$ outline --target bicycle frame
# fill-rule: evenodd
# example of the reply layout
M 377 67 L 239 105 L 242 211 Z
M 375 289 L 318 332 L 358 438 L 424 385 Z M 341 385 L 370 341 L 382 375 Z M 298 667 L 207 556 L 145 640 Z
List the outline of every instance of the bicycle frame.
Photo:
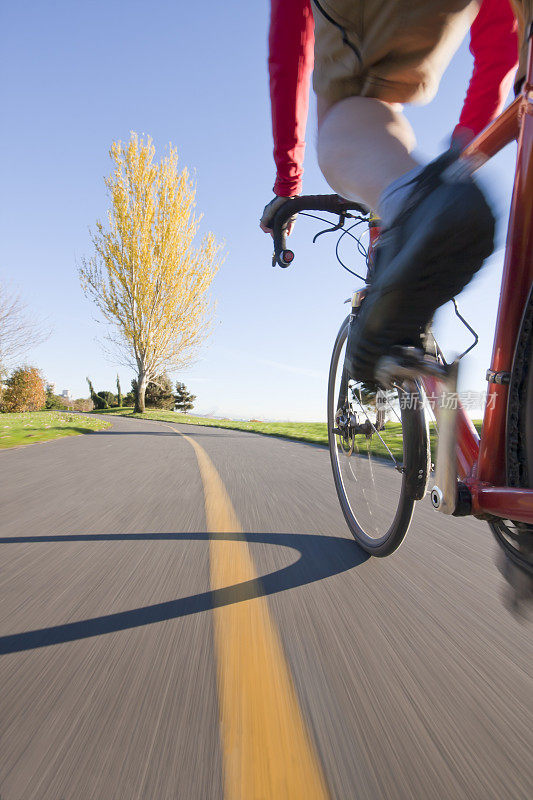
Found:
M 502 280 L 493 349 L 489 374 L 492 378 L 489 383 L 481 437 L 460 405 L 458 409 L 456 450 L 458 475 L 470 490 L 472 501 L 471 513 L 480 517 L 492 516 L 533 524 L 533 490 L 506 486 L 506 436 L 508 385 L 496 382 L 511 374 L 515 350 L 523 313 L 533 282 L 533 46 L 530 38 L 527 74 L 521 93 L 508 108 L 465 149 L 463 155 L 483 163 L 512 141 L 518 138 L 518 150 L 506 245 Z M 434 396 L 438 395 L 438 380 L 426 376 L 423 381 L 427 395 Z

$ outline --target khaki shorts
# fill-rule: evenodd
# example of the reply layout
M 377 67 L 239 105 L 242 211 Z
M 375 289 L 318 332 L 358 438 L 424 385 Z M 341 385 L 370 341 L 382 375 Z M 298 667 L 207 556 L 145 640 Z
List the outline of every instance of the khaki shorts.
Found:
M 352 48 L 343 42 L 343 32 L 312 3 L 315 22 L 315 65 L 313 82 L 316 93 L 330 105 L 346 97 L 357 95 L 377 98 L 390 102 L 426 103 L 435 95 L 442 75 L 471 25 L 479 9 L 480 0 L 318 0 L 324 11 L 339 25 L 343 27 Z

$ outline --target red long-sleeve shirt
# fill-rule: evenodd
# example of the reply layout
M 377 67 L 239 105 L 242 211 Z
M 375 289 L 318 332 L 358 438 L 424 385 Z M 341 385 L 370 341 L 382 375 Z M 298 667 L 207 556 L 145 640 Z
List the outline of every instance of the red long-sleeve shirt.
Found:
M 310 0 L 271 0 L 271 17 L 269 39 L 269 66 L 274 148 L 274 157 L 277 173 L 274 189 L 276 195 L 287 197 L 301 192 L 305 146 L 305 132 L 308 110 L 310 78 L 313 67 L 314 25 Z M 454 134 L 467 138 L 477 134 L 500 113 L 511 86 L 518 59 L 517 25 L 508 0 L 483 0 L 480 10 L 471 28 L 470 49 L 474 57 L 474 68 L 459 121 Z

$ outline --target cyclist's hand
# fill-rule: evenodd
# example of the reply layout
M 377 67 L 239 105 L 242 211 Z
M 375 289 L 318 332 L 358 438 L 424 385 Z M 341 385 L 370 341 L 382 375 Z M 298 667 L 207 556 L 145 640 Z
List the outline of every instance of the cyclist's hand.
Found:
M 274 218 L 277 212 L 286 200 L 291 198 L 276 196 L 265 207 L 260 222 L 260 227 L 264 232 L 272 234 L 272 227 Z M 285 227 L 287 235 L 291 233 L 297 216 L 295 215 L 290 217 Z

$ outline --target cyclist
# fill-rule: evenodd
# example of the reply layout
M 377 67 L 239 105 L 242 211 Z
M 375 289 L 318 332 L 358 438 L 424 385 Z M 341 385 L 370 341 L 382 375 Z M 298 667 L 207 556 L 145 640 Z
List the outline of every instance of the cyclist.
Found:
M 318 162 L 328 183 L 343 197 L 365 203 L 377 212 L 385 226 L 375 258 L 376 275 L 347 345 L 347 367 L 359 379 L 372 379 L 377 359 L 398 343 L 420 344 L 420 336 L 437 307 L 461 291 L 493 249 L 494 218 L 485 198 L 463 165 L 459 170 L 448 153 L 428 165 L 419 164 L 412 155 L 416 137 L 401 110 L 404 102 L 426 103 L 435 94 L 442 73 L 470 25 L 474 70 L 454 140 L 467 141 L 500 112 L 513 78 L 517 60 L 516 21 L 507 0 L 457 0 L 313 0 L 314 20 L 310 0 L 272 0 L 269 62 L 276 171 L 275 198 L 266 206 L 261 221 L 262 229 L 269 232 L 275 212 L 287 197 L 300 194 L 310 75 L 313 65 L 313 29 L 316 35 L 314 85 L 318 97 Z M 525 3 L 526 15 L 530 15 L 531 2 Z

